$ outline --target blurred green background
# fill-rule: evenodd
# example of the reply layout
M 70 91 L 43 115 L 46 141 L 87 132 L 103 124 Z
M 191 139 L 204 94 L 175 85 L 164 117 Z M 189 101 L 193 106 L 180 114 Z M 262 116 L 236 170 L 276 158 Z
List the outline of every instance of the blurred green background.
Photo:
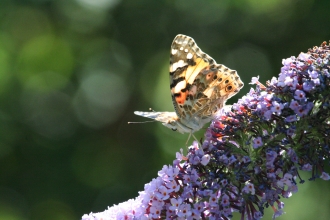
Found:
M 178 150 L 184 147 L 188 136 L 173 132 L 157 123 L 127 125 L 127 121 L 145 121 L 132 113 L 136 110 L 148 111 L 149 106 L 158 111 L 172 111 L 168 77 L 169 51 L 172 40 L 179 33 L 193 37 L 201 48 L 217 61 L 237 70 L 245 84 L 244 89 L 227 103 L 231 103 L 249 91 L 249 83 L 252 76 L 260 75 L 260 81 L 264 82 L 280 72 L 282 59 L 298 54 L 330 38 L 330 1 L 300 0 L 228 0 L 210 1 L 188 0 L 0 0 L 0 219 L 11 220 L 34 219 L 59 219 L 68 220 L 79 219 L 84 213 L 104 211 L 108 206 L 136 197 L 146 183 L 155 177 L 164 164 L 171 164 Z M 329 182 L 318 180 L 316 182 L 299 185 L 299 193 L 285 201 L 287 214 L 279 219 L 329 219 Z M 272 211 L 268 210 L 264 219 L 271 219 Z M 195 135 L 202 138 L 203 130 Z

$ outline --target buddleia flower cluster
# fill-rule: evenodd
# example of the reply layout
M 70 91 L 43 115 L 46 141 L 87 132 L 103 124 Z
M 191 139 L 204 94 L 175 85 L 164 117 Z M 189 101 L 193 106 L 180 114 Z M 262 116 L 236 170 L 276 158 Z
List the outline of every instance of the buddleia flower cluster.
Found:
M 281 199 L 290 197 L 298 191 L 298 184 L 304 182 L 298 173 L 302 170 L 311 172 L 310 181 L 319 178 L 329 181 L 330 175 L 324 171 L 325 161 L 329 159 L 330 111 L 330 77 L 329 70 L 330 46 L 324 42 L 320 47 L 315 47 L 297 57 L 291 57 L 283 60 L 283 66 L 278 78 L 273 78 L 264 85 L 260 83 L 258 77 L 253 78 L 251 84 L 257 84 L 255 88 L 233 105 L 230 111 L 220 111 L 205 133 L 204 141 L 200 143 L 194 142 L 189 148 L 187 155 L 183 155 L 182 150 L 178 153 L 172 165 L 163 167 L 158 173 L 158 177 L 147 184 L 137 198 L 125 202 L 108 208 L 105 212 L 87 214 L 82 217 L 83 220 L 100 219 L 231 219 L 234 212 L 238 212 L 242 219 L 254 220 L 261 219 L 264 213 L 264 209 L 270 207 L 274 210 L 273 218 L 283 215 L 284 204 Z

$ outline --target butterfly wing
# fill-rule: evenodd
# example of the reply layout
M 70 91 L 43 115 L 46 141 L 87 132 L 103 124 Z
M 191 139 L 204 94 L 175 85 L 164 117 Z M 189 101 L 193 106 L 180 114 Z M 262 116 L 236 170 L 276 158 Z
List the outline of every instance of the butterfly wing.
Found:
M 183 122 L 191 120 L 193 118 L 198 118 L 202 119 L 209 118 L 217 111 L 222 108 L 226 100 L 237 93 L 243 86 L 243 83 L 240 79 L 236 71 L 228 68 L 220 64 L 216 64 L 213 58 L 201 51 L 192 38 L 184 35 L 177 35 L 172 44 L 170 60 L 170 83 L 173 105 L 178 116 Z
M 177 116 L 175 112 L 157 112 L 153 111 L 147 112 L 135 111 L 134 114 L 144 117 L 152 119 L 163 123 L 167 123 L 171 121 L 176 120 Z
M 176 113 L 174 112 L 154 112 L 156 111 L 147 112 L 135 111 L 134 114 L 144 117 L 152 119 L 160 122 L 165 126 L 175 131 L 177 130 L 177 131 L 181 133 L 188 132 L 184 127 L 182 129 L 178 123 L 178 118 Z

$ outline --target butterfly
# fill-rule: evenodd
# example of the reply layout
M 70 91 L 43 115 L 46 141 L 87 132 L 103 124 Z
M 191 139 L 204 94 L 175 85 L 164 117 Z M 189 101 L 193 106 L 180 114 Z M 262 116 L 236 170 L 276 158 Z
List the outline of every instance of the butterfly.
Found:
M 165 126 L 175 131 L 182 133 L 190 133 L 188 140 L 193 133 L 201 129 L 207 123 L 211 121 L 219 110 L 224 107 L 226 100 L 239 92 L 244 85 L 236 71 L 229 68 L 221 64 L 217 64 L 214 59 L 202 51 L 191 37 L 180 34 L 174 38 L 171 46 L 169 75 L 170 79 L 170 88 L 175 112 L 154 112 L 156 111 L 147 112 L 135 111 L 134 114 L 149 118 L 160 122 Z

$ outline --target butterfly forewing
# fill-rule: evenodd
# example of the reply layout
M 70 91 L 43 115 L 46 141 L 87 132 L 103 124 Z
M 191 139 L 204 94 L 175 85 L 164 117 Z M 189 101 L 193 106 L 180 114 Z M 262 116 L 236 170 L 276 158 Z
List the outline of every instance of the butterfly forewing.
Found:
M 175 109 L 175 110 L 179 117 L 188 120 L 192 117 L 199 117 L 201 118 L 210 117 L 218 110 L 222 107 L 227 99 L 238 92 L 243 85 L 243 84 L 236 72 L 220 64 L 216 64 L 213 58 L 201 51 L 192 38 L 182 35 L 177 35 L 172 44 L 170 60 L 170 86 L 172 95 L 172 99 Z

